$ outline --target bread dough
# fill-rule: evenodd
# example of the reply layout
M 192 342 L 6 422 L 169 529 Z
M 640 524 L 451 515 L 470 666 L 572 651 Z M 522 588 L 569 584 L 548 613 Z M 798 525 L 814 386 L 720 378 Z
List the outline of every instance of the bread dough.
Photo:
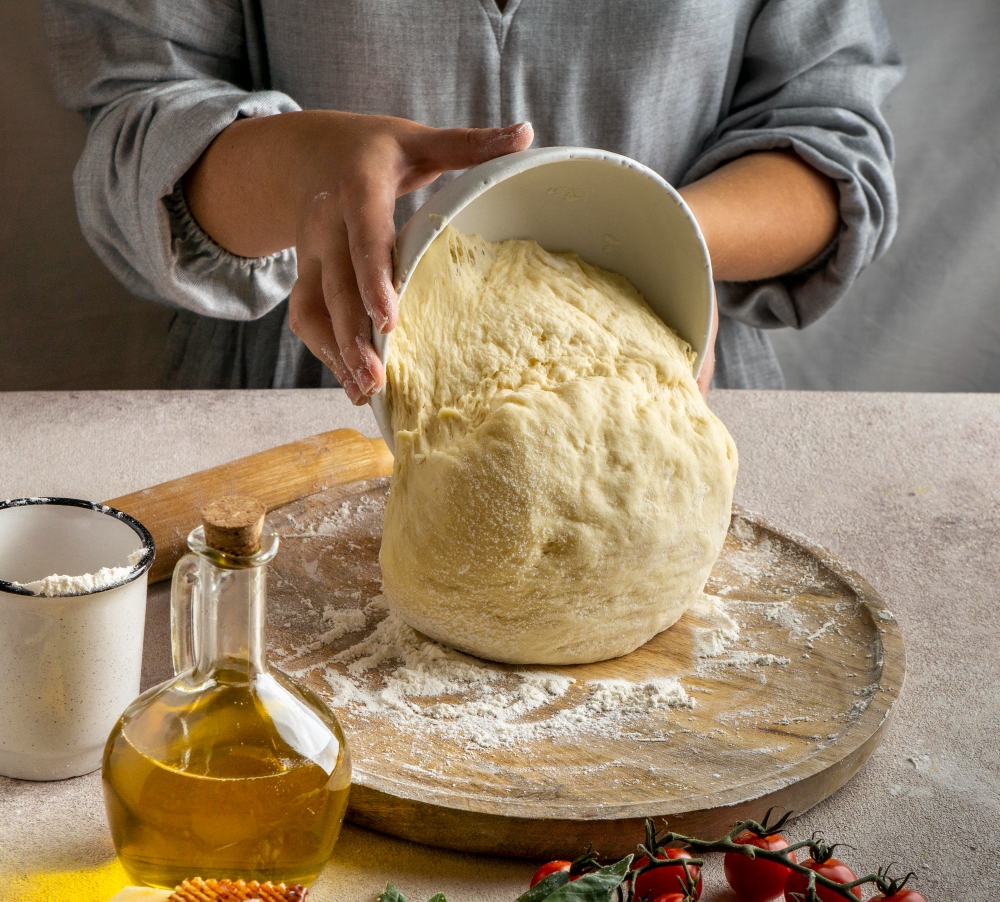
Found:
M 510 663 L 557 664 L 592 662 L 626 654 L 672 625 L 701 592 L 728 529 L 737 463 L 735 443 L 701 398 L 692 374 L 693 351 L 654 315 L 626 278 L 589 265 L 573 254 L 550 254 L 533 241 L 488 242 L 447 227 L 423 256 L 405 293 L 387 361 L 388 395 L 396 452 L 380 557 L 385 594 L 404 621 L 432 638 L 481 657 Z

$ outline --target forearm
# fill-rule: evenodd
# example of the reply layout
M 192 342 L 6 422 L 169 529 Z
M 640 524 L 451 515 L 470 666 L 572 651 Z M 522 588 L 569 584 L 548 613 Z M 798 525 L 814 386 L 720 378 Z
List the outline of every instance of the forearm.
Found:
M 749 154 L 729 163 L 680 191 L 698 221 L 708 246 L 715 278 L 720 281 L 748 281 L 771 278 L 790 272 L 808 263 L 824 250 L 836 236 L 840 221 L 837 189 L 834 182 L 807 164 L 792 151 L 769 151 Z
M 218 244 L 238 256 L 257 257 L 274 253 L 295 245 L 297 222 L 297 199 L 292 174 L 297 163 L 296 154 L 302 113 L 287 113 L 282 115 L 237 120 L 220 133 L 184 178 L 183 185 L 188 206 L 199 225 Z
M 321 361 L 331 367 L 353 402 L 360 403 L 384 385 L 384 368 L 372 345 L 372 326 L 387 334 L 395 325 L 399 306 L 393 284 L 394 210 L 396 199 L 430 183 L 445 171 L 463 169 L 530 146 L 533 134 L 529 123 L 518 123 L 502 129 L 435 129 L 404 119 L 329 111 L 306 111 L 255 119 L 236 120 L 221 132 L 182 180 L 188 206 L 201 228 L 222 247 L 239 256 L 259 257 L 295 246 L 297 279 L 289 297 L 289 326 Z

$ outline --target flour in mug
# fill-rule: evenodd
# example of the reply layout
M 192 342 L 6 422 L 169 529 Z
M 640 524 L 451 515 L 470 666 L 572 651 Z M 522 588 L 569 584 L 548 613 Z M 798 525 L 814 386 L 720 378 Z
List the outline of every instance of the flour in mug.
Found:
M 106 567 L 91 573 L 75 576 L 61 575 L 55 574 L 27 583 L 12 582 L 11 585 L 30 590 L 35 596 L 53 597 L 78 595 L 101 591 L 125 579 L 133 572 L 145 553 L 145 549 L 139 548 L 129 554 L 127 567 Z

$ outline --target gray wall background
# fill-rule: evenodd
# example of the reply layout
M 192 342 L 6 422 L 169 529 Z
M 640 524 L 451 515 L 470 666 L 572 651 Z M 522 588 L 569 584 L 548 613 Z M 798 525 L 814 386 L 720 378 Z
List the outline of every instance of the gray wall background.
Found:
M 860 277 L 849 294 L 820 321 L 802 332 L 783 330 L 772 336 L 790 388 L 823 389 L 934 391 L 1000 391 L 1000 0 L 883 0 L 884 9 L 907 65 L 907 77 L 887 101 L 886 114 L 896 139 L 896 174 L 900 198 L 900 226 L 890 251 Z
M 86 134 L 78 115 L 58 108 L 49 84 L 45 59 L 40 0 L 0 0 L 0 390 L 151 388 L 159 385 L 163 369 L 160 356 L 171 312 L 130 296 L 93 255 L 80 232 L 75 213 L 71 177 Z
M 888 101 L 887 115 L 896 137 L 901 216 L 899 232 L 890 253 L 863 275 L 847 298 L 818 323 L 804 331 L 771 333 L 790 388 L 937 391 L 1000 391 L 1000 83 L 1000 0 L 884 0 L 883 5 L 908 66 L 907 78 Z M 78 117 L 57 107 L 48 84 L 39 0 L 0 0 L 0 390 L 150 388 L 159 386 L 163 370 L 161 354 L 171 311 L 131 297 L 104 269 L 81 238 L 73 205 L 71 173 L 85 136 Z

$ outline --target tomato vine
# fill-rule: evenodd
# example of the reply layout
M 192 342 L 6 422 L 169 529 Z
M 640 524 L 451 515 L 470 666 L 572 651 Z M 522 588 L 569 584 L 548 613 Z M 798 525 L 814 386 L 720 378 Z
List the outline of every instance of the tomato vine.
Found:
M 747 820 L 737 823 L 723 836 L 714 840 L 705 840 L 664 829 L 658 832 L 652 819 L 646 819 L 644 841 L 637 846 L 636 852 L 610 865 L 601 866 L 590 850 L 574 863 L 572 877 L 568 869 L 551 873 L 518 898 L 518 902 L 642 902 L 635 892 L 636 883 L 642 875 L 660 868 L 682 869 L 684 875 L 678 875 L 677 894 L 688 902 L 698 902 L 697 875 L 706 862 L 702 856 L 712 853 L 725 853 L 777 863 L 806 879 L 805 891 L 791 896 L 797 902 L 824 902 L 818 892 L 824 890 L 824 896 L 834 894 L 852 902 L 857 902 L 856 887 L 871 886 L 890 902 L 893 896 L 905 897 L 903 887 L 915 875 L 911 872 L 901 877 L 890 876 L 891 865 L 847 883 L 838 883 L 797 861 L 794 853 L 806 849 L 815 864 L 830 860 L 836 844 L 829 844 L 818 831 L 808 839 L 792 842 L 780 849 L 770 849 L 735 840 L 747 831 L 762 837 L 777 834 L 792 815 L 790 811 L 773 823 L 769 822 L 774 809 L 770 809 L 761 822 Z M 408 902 L 391 884 L 378 902 Z M 694 856 L 690 858 L 670 858 L 664 851 L 682 847 Z M 431 902 L 446 902 L 440 893 Z M 634 868 L 633 862 L 644 862 Z

